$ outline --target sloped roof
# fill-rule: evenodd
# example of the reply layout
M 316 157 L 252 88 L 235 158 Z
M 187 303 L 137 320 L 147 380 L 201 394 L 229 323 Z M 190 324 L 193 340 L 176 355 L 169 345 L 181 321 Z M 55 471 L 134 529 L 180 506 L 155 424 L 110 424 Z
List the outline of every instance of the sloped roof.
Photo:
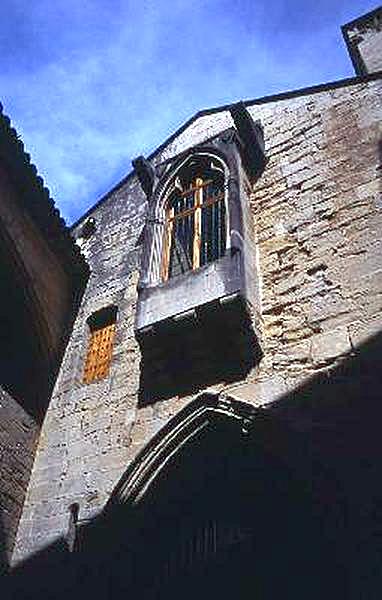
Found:
M 382 72 L 372 74 L 352 77 L 298 89 L 292 90 L 248 100 L 242 102 L 246 107 L 274 102 L 321 92 L 342 87 L 345 87 L 382 78 Z M 182 125 L 148 156 L 148 160 L 152 160 L 158 154 L 170 143 L 185 130 L 195 121 L 204 116 L 228 110 L 238 102 L 236 102 L 225 105 L 201 110 L 196 113 Z M 134 175 L 135 171 L 132 170 L 121 180 L 107 192 L 91 207 L 70 227 L 72 231 L 83 221 L 87 218 L 115 192 L 119 189 Z
M 24 145 L 17 132 L 12 126 L 9 117 L 3 113 L 3 107 L 0 102 L 0 160 L 6 167 L 18 192 L 18 197 L 20 204 L 36 225 L 53 252 L 60 261 L 64 269 L 71 275 L 83 277 L 88 274 L 88 266 L 79 248 L 72 238 L 70 231 L 51 197 L 48 189 L 44 184 L 43 178 L 39 175 L 36 167 L 31 161 L 31 157 L 25 150 Z

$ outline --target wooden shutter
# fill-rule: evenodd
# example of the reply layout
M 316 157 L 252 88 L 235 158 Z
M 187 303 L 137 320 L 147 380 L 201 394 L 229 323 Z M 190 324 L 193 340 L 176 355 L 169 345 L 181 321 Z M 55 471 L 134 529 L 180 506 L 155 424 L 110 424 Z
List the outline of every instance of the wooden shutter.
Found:
M 85 362 L 84 373 L 83 379 L 84 383 L 88 383 L 105 378 L 108 374 L 112 357 L 113 343 L 115 331 L 115 322 L 106 326 L 96 329 L 92 331 Z

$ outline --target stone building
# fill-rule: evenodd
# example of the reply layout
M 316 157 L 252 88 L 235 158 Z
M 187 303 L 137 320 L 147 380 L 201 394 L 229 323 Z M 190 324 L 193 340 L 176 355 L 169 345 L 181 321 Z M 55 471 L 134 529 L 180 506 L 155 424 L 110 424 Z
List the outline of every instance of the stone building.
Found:
M 134 170 L 75 224 L 72 231 L 90 267 L 90 275 L 75 320 L 41 431 L 13 554 L 14 574 L 11 580 L 16 597 L 94 593 L 98 598 L 134 593 L 146 598 L 193 594 L 269 598 L 283 592 L 287 597 L 378 597 L 381 520 L 380 516 L 382 451 L 379 441 L 381 373 L 382 222 L 381 201 L 382 105 L 381 8 L 342 27 L 357 75 L 353 78 L 199 112 L 148 157 L 133 160 Z
M 0 105 L 0 257 L 1 281 L 0 328 L 1 332 L 0 385 L 0 572 L 8 565 L 30 475 L 36 443 L 58 369 L 88 272 L 88 267 L 73 241 L 43 183 L 17 135 Z

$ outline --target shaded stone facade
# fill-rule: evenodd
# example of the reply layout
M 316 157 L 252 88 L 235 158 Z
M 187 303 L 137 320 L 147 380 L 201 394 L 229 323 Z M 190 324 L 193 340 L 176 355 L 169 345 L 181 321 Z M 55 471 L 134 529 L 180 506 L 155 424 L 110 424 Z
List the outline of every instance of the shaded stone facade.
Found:
M 0 312 L 1 347 L 0 354 L 0 569 L 6 571 L 10 563 L 14 541 L 33 462 L 36 444 L 73 319 L 88 269 L 50 198 L 49 194 L 11 124 L 0 105 L 0 289 L 1 293 Z
M 273 534 L 279 535 L 272 519 L 283 527 L 292 513 L 277 506 L 284 499 L 293 513 L 287 481 L 292 468 L 310 489 L 308 506 L 318 510 L 308 523 L 325 531 L 327 545 L 336 556 L 326 574 L 329 583 L 331 568 L 337 573 L 337 596 L 360 598 L 355 574 L 346 594 L 341 586 L 342 568 L 337 557 L 346 555 L 343 579 L 351 577 L 351 564 L 358 562 L 370 570 L 364 580 L 372 581 L 376 546 L 359 550 L 364 530 L 368 532 L 368 541 L 374 539 L 375 481 L 374 465 L 381 465 L 381 454 L 375 444 L 376 400 L 381 386 L 378 342 L 381 327 L 382 263 L 381 144 L 381 75 L 375 74 L 244 103 L 253 120 L 262 122 L 267 165 L 245 189 L 248 227 L 253 244 L 252 265 L 257 295 L 246 322 L 237 318 L 237 311 L 226 304 L 223 325 L 198 313 L 191 325 L 186 314 L 146 356 L 137 340 L 136 319 L 139 281 L 148 237 L 143 235 L 149 214 L 146 196 L 134 171 L 78 222 L 72 231 L 92 270 L 73 327 L 40 436 L 14 552 L 14 564 L 33 565 L 34 557 L 55 556 L 55 552 L 76 549 L 75 529 L 78 535 L 78 560 L 100 596 L 107 593 L 103 567 L 110 576 L 114 595 L 131 591 L 121 574 L 137 560 L 140 573 L 147 548 L 165 547 L 166 529 L 157 528 L 151 510 L 169 526 L 171 501 L 181 522 L 183 501 L 192 513 L 192 503 L 181 495 L 182 485 L 192 495 L 196 489 L 202 523 L 198 528 L 210 540 L 210 522 L 204 514 L 201 490 L 223 457 L 238 488 L 256 500 L 256 491 L 247 489 L 239 473 L 252 472 L 248 462 L 259 452 L 255 478 L 267 480 L 262 504 L 270 526 L 262 534 L 264 565 L 272 563 Z M 157 167 L 235 127 L 231 106 L 200 112 L 148 158 L 149 169 Z M 118 308 L 111 365 L 107 377 L 87 384 L 82 379 L 90 334 L 89 317 L 110 306 Z M 254 331 L 257 345 L 251 361 L 245 362 L 239 344 L 227 343 L 226 329 L 234 341 L 243 327 Z M 246 523 L 227 523 L 230 505 L 228 501 L 221 516 L 225 553 L 230 535 L 244 540 Z M 209 413 L 210 434 L 187 446 L 199 428 L 188 428 L 190 422 L 205 426 L 200 414 Z M 206 504 L 217 506 L 216 489 L 224 493 L 224 468 Z M 82 594 L 78 578 L 70 582 L 64 592 Z M 136 489 L 150 509 L 134 509 Z M 241 505 L 233 487 L 228 491 L 239 515 Z M 253 531 L 261 522 L 252 520 L 251 505 L 245 509 Z M 273 498 L 273 473 L 280 473 L 277 494 Z M 137 544 L 137 551 L 125 547 L 130 534 Z M 201 468 L 206 481 L 190 482 Z M 243 550 L 248 570 L 254 555 Z M 298 557 L 303 557 L 306 540 L 303 533 Z M 240 579 L 240 561 L 231 556 Z M 224 439 L 237 458 L 232 463 Z M 212 553 L 209 540 L 199 546 Z M 154 571 L 158 557 L 154 551 L 151 558 Z M 313 553 L 311 568 L 321 562 Z M 362 448 L 352 446 L 356 435 Z M 125 503 L 134 511 L 123 513 Z M 78 525 L 72 521 L 79 508 Z M 179 317 L 175 306 L 168 313 Z M 251 450 L 244 449 L 247 435 Z M 352 524 L 343 525 L 347 514 Z M 142 597 L 152 597 L 145 588 Z
M 243 380 L 224 382 L 224 372 L 212 387 L 259 406 L 274 402 L 317 373 L 329 373 L 337 364 L 356 351 L 359 345 L 380 328 L 381 252 L 380 165 L 381 81 L 376 79 L 282 99 L 249 103 L 247 107 L 252 116 L 263 123 L 269 163 L 254 187 L 251 198 L 254 231 L 257 242 L 261 293 L 261 345 L 264 358 Z M 142 403 L 141 356 L 134 334 L 134 325 L 141 246 L 140 236 L 145 216 L 145 197 L 135 177 L 131 176 L 90 214 L 96 220 L 96 232 L 81 244 L 92 271 L 44 425 L 18 537 L 16 560 L 66 532 L 68 521 L 68 508 L 74 501 L 80 504 L 80 518 L 88 519 L 101 510 L 127 466 L 144 444 L 202 388 L 203 365 L 190 384 L 189 394 L 174 382 L 171 396 Z M 84 385 L 82 380 L 87 334 L 86 319 L 94 312 L 110 304 L 118 305 L 116 337 L 110 376 L 100 382 Z M 199 116 L 153 158 L 154 163 L 170 157 L 232 125 L 229 110 Z M 159 368 L 165 376 L 166 365 L 158 356 Z M 73 233 L 81 235 L 81 222 Z
M 0 429 L 1 451 L 0 474 L 1 484 L 0 499 L 1 513 L 0 530 L 1 548 L 0 552 L 1 560 L 1 573 L 6 572 L 11 561 L 14 541 L 16 536 L 19 518 L 21 514 L 26 492 L 33 463 L 34 453 L 39 431 L 38 425 L 28 413 L 4 390 L 0 389 L 0 400 L 1 420 Z

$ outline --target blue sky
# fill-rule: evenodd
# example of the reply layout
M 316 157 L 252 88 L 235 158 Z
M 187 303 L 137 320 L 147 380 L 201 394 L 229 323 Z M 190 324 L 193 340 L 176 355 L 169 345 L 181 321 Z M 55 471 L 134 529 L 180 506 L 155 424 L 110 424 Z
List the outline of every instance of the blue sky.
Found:
M 76 220 L 105 193 L 131 170 L 131 160 L 141 154 L 147 155 L 187 119 L 200 109 L 351 76 L 353 72 L 339 26 L 378 6 L 375 0 L 235 0 L 3 0 L 0 27 L 0 50 L 1 54 L 0 97 L 5 111 L 11 118 L 68 224 Z

